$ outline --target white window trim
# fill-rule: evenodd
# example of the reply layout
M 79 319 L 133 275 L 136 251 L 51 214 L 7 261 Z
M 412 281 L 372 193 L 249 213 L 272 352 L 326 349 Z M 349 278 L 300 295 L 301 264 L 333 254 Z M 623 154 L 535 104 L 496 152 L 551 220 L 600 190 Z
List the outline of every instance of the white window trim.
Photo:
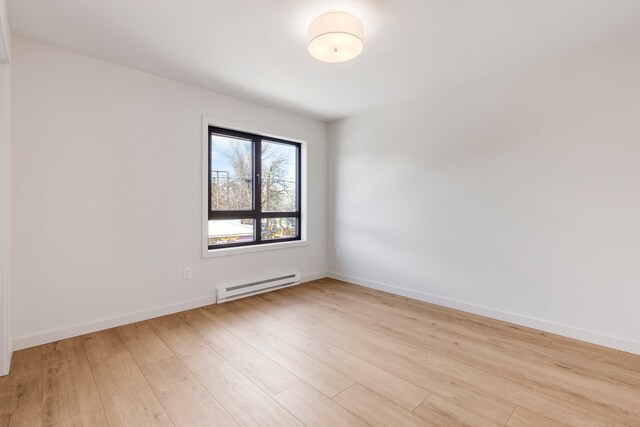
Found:
M 235 255 L 308 246 L 307 231 L 307 142 L 299 138 L 293 137 L 289 134 L 283 134 L 265 127 L 252 125 L 248 125 L 221 118 L 211 117 L 202 115 L 202 167 L 201 180 L 202 190 L 201 194 L 202 212 L 202 226 L 201 230 L 202 258 L 212 258 Z M 301 240 L 286 242 L 277 242 L 259 245 L 223 248 L 208 250 L 208 173 L 209 169 L 208 160 L 209 126 L 217 127 L 287 140 L 301 144 L 300 161 L 302 170 L 301 177 L 300 226 Z

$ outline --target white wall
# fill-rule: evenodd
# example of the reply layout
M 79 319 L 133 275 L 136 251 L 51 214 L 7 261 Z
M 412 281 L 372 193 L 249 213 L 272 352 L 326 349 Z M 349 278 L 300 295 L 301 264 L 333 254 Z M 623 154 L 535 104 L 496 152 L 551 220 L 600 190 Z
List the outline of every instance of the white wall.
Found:
M 10 181 L 11 177 L 10 170 L 11 143 L 10 120 L 11 99 L 10 94 L 10 37 L 6 5 L 5 0 L 0 0 L 0 375 L 8 374 L 12 351 L 12 343 L 10 325 L 10 290 L 11 286 L 10 279 L 10 245 L 11 241 L 10 224 Z
M 10 224 L 10 189 L 11 170 L 10 159 L 11 154 L 10 123 L 10 66 L 0 62 L 0 376 L 8 373 L 12 350 L 12 344 L 10 326 L 10 301 L 11 297 L 10 290 L 11 285 L 10 252 L 11 237 Z
M 640 353 L 640 76 L 640 36 L 569 57 L 432 96 L 358 115 L 331 124 L 329 164 L 331 212 L 329 248 L 330 268 L 339 278 Z
M 326 272 L 326 124 L 19 38 L 13 38 L 13 334 L 17 348 L 194 305 L 211 302 L 216 285 L 296 270 L 307 276 Z M 216 117 L 308 142 L 308 183 L 309 246 L 210 259 L 201 258 L 201 115 Z M 182 280 L 183 266 L 192 266 L 193 279 Z

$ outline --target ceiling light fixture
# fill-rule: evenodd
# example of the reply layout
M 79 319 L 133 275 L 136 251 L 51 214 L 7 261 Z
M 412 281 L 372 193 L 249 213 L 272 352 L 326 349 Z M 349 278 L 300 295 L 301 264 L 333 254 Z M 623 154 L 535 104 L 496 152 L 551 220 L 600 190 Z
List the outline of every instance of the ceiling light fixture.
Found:
M 341 62 L 348 61 L 360 55 L 364 47 L 364 32 L 362 23 L 355 16 L 340 12 L 330 12 L 317 18 L 309 25 L 308 32 L 308 48 L 310 55 L 321 61 L 328 62 Z

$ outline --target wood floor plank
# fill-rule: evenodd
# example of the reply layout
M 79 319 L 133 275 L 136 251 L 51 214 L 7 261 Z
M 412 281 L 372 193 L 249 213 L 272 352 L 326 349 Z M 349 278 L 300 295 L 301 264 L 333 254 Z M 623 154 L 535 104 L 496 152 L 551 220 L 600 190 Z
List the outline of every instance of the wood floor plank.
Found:
M 452 402 L 495 422 L 503 424 L 517 403 L 540 410 L 560 405 L 563 409 L 554 413 L 562 418 L 557 421 L 578 420 L 585 425 L 610 426 L 612 414 L 617 412 L 627 415 L 626 411 L 620 411 L 614 394 L 608 396 L 612 403 L 608 406 L 593 400 L 593 396 L 584 393 L 578 394 L 571 386 L 564 384 L 564 388 L 559 389 L 536 379 L 545 373 L 532 371 L 530 376 L 525 376 L 515 367 L 510 370 L 504 365 L 483 354 L 467 350 L 460 347 L 475 344 L 470 341 L 459 340 L 447 346 L 439 346 L 435 342 L 418 353 L 402 344 L 366 334 L 356 325 L 342 325 L 341 334 L 331 328 L 317 328 L 311 333 L 345 348 L 357 348 L 357 353 L 363 358 L 399 376 L 429 389 Z M 609 413 L 592 414 L 595 406 Z M 392 359 L 396 362 L 390 365 L 388 359 Z M 496 353 L 495 357 L 502 357 L 501 353 Z M 343 333 L 352 334 L 346 338 Z M 634 410 L 631 405 L 627 410 Z M 629 399 L 625 396 L 618 399 Z
M 416 300 L 334 280 L 329 279 L 324 282 L 326 288 L 327 283 L 334 294 L 346 299 L 366 300 L 373 308 L 377 307 L 384 310 L 385 314 L 398 314 L 416 318 L 422 322 L 433 322 L 444 328 L 450 327 L 455 328 L 457 333 L 463 334 L 472 332 L 484 335 L 498 333 L 509 333 L 513 339 L 524 339 L 529 340 L 542 339 L 547 342 L 555 335 L 541 331 L 484 317 L 469 313 Z M 310 286 L 315 286 L 319 289 L 323 288 L 316 282 L 312 282 Z
M 233 366 L 271 396 L 299 382 L 299 378 L 256 350 L 224 328 L 214 320 L 207 316 L 200 310 L 191 310 L 180 314 L 181 319 L 193 329 L 201 338 L 221 355 Z
M 84 335 L 74 337 L 60 340 L 45 344 L 41 345 L 41 350 L 43 354 L 47 352 L 58 351 L 63 351 L 71 348 L 77 346 L 84 347 L 83 341 L 85 337 Z
M 614 349 L 605 347 L 590 343 L 566 337 L 556 336 L 551 347 L 565 351 L 587 353 L 594 355 L 598 355 L 615 361 L 619 355 L 619 351 Z
M 568 354 L 553 348 L 542 348 L 536 345 L 514 341 L 495 335 L 486 342 L 508 354 L 529 360 L 533 360 L 546 366 L 555 367 L 571 371 L 578 375 L 587 375 L 608 382 L 633 388 L 640 389 L 640 374 L 628 368 L 624 362 L 613 360 L 608 360 L 603 363 L 596 362 L 591 356 L 583 354 Z
M 470 340 L 461 340 L 455 338 L 454 344 L 444 348 L 450 359 L 468 357 L 468 353 L 475 354 L 474 361 L 486 372 L 499 372 L 502 377 L 509 380 L 510 385 L 522 395 L 529 395 L 534 391 L 534 397 L 546 397 L 552 406 L 556 402 L 567 402 L 570 407 L 580 408 L 583 413 L 588 414 L 597 409 L 597 415 L 591 415 L 584 422 L 597 423 L 608 426 L 610 418 L 633 419 L 640 424 L 640 408 L 632 402 L 640 401 L 640 390 L 597 378 L 597 375 L 591 375 L 572 369 L 567 369 L 561 365 L 548 366 L 525 357 L 515 357 L 505 352 L 492 350 L 486 343 L 481 343 Z M 441 330 L 433 334 L 437 337 L 441 335 Z M 492 380 L 488 376 L 484 383 L 488 383 Z
M 619 427 L 640 426 L 640 360 L 639 356 L 338 281 L 329 278 L 217 306 L 193 310 L 15 352 L 10 375 L 0 378 L 0 426 L 93 425 L 144 425 L 208 425 L 218 422 L 224 425 L 250 425 L 353 424 L 362 421 L 372 425 L 465 425 Z
M 619 351 L 619 357 L 620 359 L 629 363 L 627 366 L 637 368 L 635 369 L 640 370 L 640 355 L 638 355 L 623 351 Z
M 524 352 L 528 353 L 545 351 L 546 352 L 550 349 L 550 345 L 546 343 L 543 346 L 538 343 L 534 343 L 520 340 L 514 340 L 508 337 L 498 334 L 494 334 L 488 339 L 483 341 L 490 343 L 498 347 L 508 350 Z M 456 331 L 448 331 L 454 333 Z
M 497 336 L 509 339 L 516 342 L 520 342 L 532 344 L 547 348 L 552 345 L 553 339 L 552 339 L 545 335 L 534 336 L 528 335 L 524 335 L 519 331 L 515 332 L 511 331 L 499 331 L 491 336 Z
M 274 396 L 274 399 L 286 409 L 293 414 L 308 427 L 340 426 L 349 427 L 368 426 L 365 422 L 306 383 L 302 381 L 297 384 L 282 392 Z
M 405 342 L 414 342 L 418 338 L 422 342 L 429 342 L 431 335 L 440 329 L 434 326 L 431 330 L 420 332 L 412 330 L 403 326 L 384 321 L 380 321 L 373 325 L 369 326 L 369 328 L 394 338 L 399 339 Z
M 221 363 L 224 359 L 202 340 L 200 336 L 187 325 L 176 315 L 170 315 L 152 319 L 146 322 L 164 343 L 171 349 L 174 354 L 180 358 L 185 365 L 193 372 L 200 370 L 213 365 Z
M 419 407 L 412 412 L 416 415 L 428 421 L 435 426 L 446 426 L 475 427 L 495 427 L 503 425 L 498 424 L 483 418 L 432 393 Z
M 117 331 L 129 352 L 139 366 L 149 364 L 173 356 L 173 353 L 166 345 L 145 322 L 137 322 L 135 323 L 126 325 L 116 328 Z
M 385 371 L 377 366 L 371 364 L 352 354 L 337 347 L 325 344 L 315 339 L 311 336 L 259 310 L 255 309 L 248 304 L 244 304 L 243 317 L 266 331 L 271 333 L 306 353 L 350 377 L 374 391 L 408 410 L 412 410 L 428 396 L 430 392 Z
M 429 312 L 408 312 L 399 308 L 380 303 L 365 300 L 359 302 L 359 298 L 351 292 L 347 292 L 340 290 L 325 289 L 321 286 L 317 285 L 313 285 L 316 292 L 300 289 L 299 292 L 308 292 L 320 299 L 341 306 L 345 309 L 351 309 L 361 314 L 366 314 L 381 320 L 392 322 L 423 333 L 428 333 L 432 331 L 434 327 L 439 328 L 448 328 L 458 330 L 461 334 L 465 334 L 473 338 L 486 339 L 490 338 L 495 332 L 494 330 L 481 324 L 473 324 L 461 325 L 453 321 L 446 319 L 441 319 L 434 317 Z
M 284 316 L 280 317 L 280 320 L 287 324 L 294 325 L 299 329 L 306 331 L 315 327 L 323 324 L 326 320 L 331 320 L 324 317 L 319 317 L 313 313 L 301 312 L 295 312 Z
M 266 332 L 239 316 L 226 310 L 223 306 L 212 306 L 203 312 L 217 321 L 230 331 L 266 356 L 270 358 L 283 367 L 327 396 L 333 397 L 356 382 L 342 373 L 330 367 L 274 336 Z
M 96 383 L 107 418 L 111 426 L 173 426 L 173 424 L 129 353 L 124 351 L 90 362 Z
M 411 313 L 420 315 L 426 311 L 429 315 L 428 319 L 434 319 L 440 322 L 444 322 L 442 328 L 455 327 L 453 331 L 463 335 L 463 329 L 487 328 L 495 333 L 502 333 L 511 336 L 513 340 L 522 340 L 533 342 L 538 340 L 545 345 L 551 340 L 559 337 L 557 335 L 542 331 L 466 312 L 413 299 L 339 281 L 329 278 L 330 282 L 336 283 L 340 289 L 345 290 L 359 294 L 364 293 L 379 299 L 384 304 L 390 304 L 402 310 L 409 309 Z
M 41 347 L 39 346 L 14 352 L 9 375 L 0 377 L 0 414 L 3 423 L 9 426 L 36 426 L 43 425 L 43 412 L 42 403 L 43 392 Z
M 270 313 L 279 318 L 291 314 L 291 312 L 302 312 L 326 320 L 330 318 L 339 318 L 347 316 L 352 321 L 364 325 L 370 325 L 375 323 L 379 320 L 369 315 L 360 313 L 347 309 L 328 301 L 308 296 L 304 291 L 300 291 L 301 287 L 291 287 L 262 294 L 245 302 L 251 303 L 255 302 L 258 303 L 255 307 L 260 304 L 269 306 Z
M 278 301 L 268 297 L 268 293 L 264 295 L 257 295 L 253 297 L 243 299 L 242 302 L 246 303 L 250 305 L 256 309 L 267 308 L 271 316 L 277 318 L 291 313 L 291 309 L 290 305 L 283 305 L 278 303 Z M 228 303 L 233 304 L 234 302 Z
M 143 366 L 141 370 L 176 426 L 192 427 L 203 426 L 219 426 L 223 427 L 238 426 L 238 424 L 184 365 L 177 357 L 174 356 Z
M 43 413 L 45 426 L 108 426 L 107 421 L 98 392 L 87 356 L 80 340 L 70 339 L 42 346 L 43 390 Z
M 551 398 L 571 397 L 575 400 L 574 404 L 581 404 L 584 408 L 589 409 L 594 405 L 605 407 L 614 415 L 627 418 L 637 415 L 637 411 L 625 410 L 624 407 L 632 408 L 631 401 L 640 401 L 640 394 L 637 390 L 604 382 L 592 377 L 579 375 L 574 372 L 568 372 L 559 366 L 549 366 L 541 365 L 533 360 L 523 360 L 500 352 L 494 351 L 484 343 L 474 343 L 468 340 L 460 340 L 430 360 L 440 362 L 440 371 L 450 370 L 461 365 L 450 365 L 451 369 L 447 369 L 448 359 L 457 354 L 457 361 L 464 363 L 469 354 L 476 353 L 477 357 L 473 360 L 467 360 L 467 366 L 474 367 L 481 367 L 489 372 L 494 372 L 505 375 L 510 372 L 511 380 L 517 380 L 523 373 L 530 379 L 528 383 L 538 388 Z M 371 342 L 387 344 L 387 349 L 398 351 L 399 355 L 410 356 L 419 363 L 420 355 L 400 345 L 396 342 L 387 342 L 376 335 Z M 363 338 L 367 337 L 365 329 L 355 324 L 349 326 L 343 323 L 342 329 L 350 328 L 352 334 Z M 438 346 L 434 340 L 431 344 L 423 347 L 434 351 Z M 433 335 L 438 336 L 445 332 L 440 330 Z M 544 376 L 544 383 L 536 379 Z M 546 387 L 547 383 L 555 387 Z M 462 348 L 466 352 L 459 352 Z M 331 320 L 327 324 L 331 326 Z M 432 340 L 432 336 L 427 339 Z M 582 400 L 577 399 L 582 396 Z
M 303 424 L 289 412 L 227 362 L 201 370 L 195 374 L 198 379 L 209 391 L 240 424 L 246 426 L 302 426 Z
M 506 351 L 517 352 L 524 357 L 548 360 L 549 364 L 558 364 L 588 371 L 590 373 L 598 372 L 604 375 L 607 380 L 613 379 L 610 374 L 615 374 L 616 381 L 629 385 L 635 388 L 640 388 L 638 384 L 640 380 L 640 356 L 636 356 L 638 359 L 634 365 L 631 358 L 614 357 L 615 351 L 605 356 L 596 352 L 584 352 L 580 346 L 573 349 L 568 348 L 564 350 L 552 345 L 548 348 L 543 348 L 537 345 L 494 335 L 487 342 Z
M 271 292 L 258 295 L 249 301 L 268 305 L 275 318 L 281 315 L 285 315 L 289 313 L 293 310 L 299 310 L 301 309 L 298 304 L 291 300 L 282 296 L 279 291 Z
M 403 379 L 437 393 L 455 403 L 499 424 L 504 424 L 515 407 L 515 403 L 506 400 L 494 392 L 473 383 L 469 367 L 453 364 L 441 370 L 441 366 L 447 362 L 429 353 L 428 349 L 411 349 L 399 342 L 386 339 L 384 335 L 355 324 L 348 325 L 344 322 L 339 333 L 329 321 L 324 327 L 317 327 L 310 331 L 310 334 L 356 354 L 361 358 Z
M 372 325 L 380 321 L 372 316 L 347 309 L 331 302 L 324 301 L 299 292 L 297 288 L 286 288 L 277 292 L 285 297 L 295 301 L 302 311 L 309 312 L 310 310 L 317 313 L 324 312 L 328 318 L 336 318 L 334 319 L 347 318 L 353 322 L 366 326 Z
M 577 355 L 567 355 L 552 349 L 521 341 L 515 341 L 495 335 L 485 343 L 474 341 L 474 347 L 466 347 L 470 340 L 446 330 L 438 330 L 427 336 L 413 333 L 396 325 L 381 322 L 371 327 L 412 345 L 418 344 L 433 349 L 441 345 L 436 340 L 445 339 L 452 345 L 446 350 L 451 357 L 450 349 L 454 347 L 458 350 L 464 350 L 469 355 L 474 355 L 470 363 L 476 359 L 489 360 L 497 359 L 500 364 L 515 364 L 518 370 L 525 366 L 531 366 L 531 372 L 536 373 L 542 371 L 571 372 L 571 375 L 588 377 L 609 383 L 613 385 L 640 389 L 640 377 L 631 372 L 621 364 L 614 362 L 599 364 L 588 358 Z M 486 352 L 480 349 L 488 350 L 492 347 L 499 347 L 498 354 L 494 351 Z
M 567 426 L 544 416 L 521 407 L 516 407 L 506 426 L 507 427 L 565 427 Z
M 120 337 L 115 329 L 109 329 L 88 334 L 82 336 L 82 342 L 87 355 L 88 360 L 92 361 L 107 357 L 118 353 L 127 351 Z
M 357 383 L 351 387 L 333 398 L 338 403 L 362 419 L 369 424 L 375 427 L 427 427 L 433 425 L 423 419 L 417 417 L 410 412 L 396 404 L 361 385 Z

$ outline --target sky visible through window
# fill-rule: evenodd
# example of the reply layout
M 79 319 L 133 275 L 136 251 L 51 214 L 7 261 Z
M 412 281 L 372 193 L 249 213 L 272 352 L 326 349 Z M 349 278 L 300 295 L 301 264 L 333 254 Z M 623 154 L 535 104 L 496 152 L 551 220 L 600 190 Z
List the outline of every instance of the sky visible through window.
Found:
M 250 141 L 219 135 L 214 135 L 212 143 L 211 164 L 211 170 L 229 171 L 232 175 L 234 172 L 234 151 L 233 147 L 236 143 L 242 145 L 246 143 L 250 143 Z M 278 154 L 285 157 L 287 166 L 284 178 L 290 182 L 295 183 L 296 176 L 296 164 L 295 160 L 296 150 L 286 145 L 265 141 L 276 150 Z M 263 157 L 263 162 L 268 164 L 263 164 L 263 169 L 267 168 L 271 163 L 271 158 L 267 163 Z

